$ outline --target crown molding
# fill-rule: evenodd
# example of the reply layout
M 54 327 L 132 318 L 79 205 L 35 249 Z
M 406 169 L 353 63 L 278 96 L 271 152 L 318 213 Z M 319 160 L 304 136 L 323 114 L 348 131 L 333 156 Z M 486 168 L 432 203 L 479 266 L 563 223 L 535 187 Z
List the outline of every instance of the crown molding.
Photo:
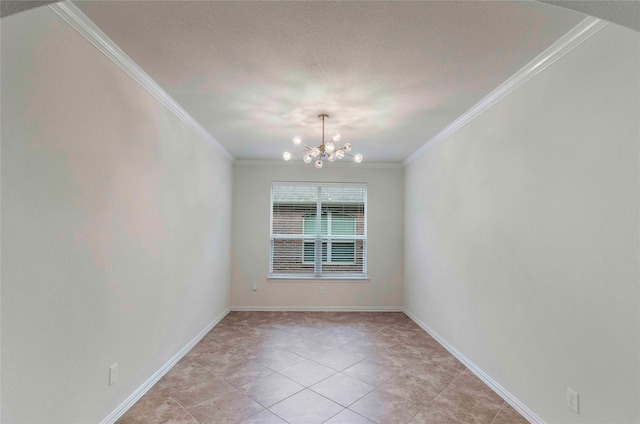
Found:
M 608 22 L 592 17 L 587 17 L 530 62 L 505 81 L 495 89 L 422 146 L 406 159 L 403 163 L 406 166 L 420 157 L 428 150 L 438 145 L 486 110 L 504 98 L 572 50 L 606 26 Z
M 348 168 L 354 169 L 364 168 L 400 169 L 404 168 L 403 162 L 363 162 L 359 164 L 356 164 L 351 161 L 343 162 L 336 161 L 332 163 L 326 163 L 327 169 L 332 168 L 338 168 L 343 169 Z M 313 168 L 313 164 L 307 164 L 301 161 L 293 161 L 285 162 L 282 160 L 256 160 L 236 159 L 233 165 L 240 166 L 272 166 L 277 165 L 281 167 L 285 166 L 288 167 L 309 167 Z
M 84 13 L 69 1 L 59 2 L 48 6 L 52 10 L 134 80 L 176 116 L 194 131 L 202 140 L 207 142 L 226 158 L 231 161 L 235 161 L 233 155 L 225 148 L 166 92 L 123 51 L 87 17 Z
M 607 22 L 593 17 L 587 17 L 548 48 L 432 138 L 401 163 L 367 162 L 365 168 L 402 168 L 416 160 L 428 150 L 438 145 L 486 110 L 505 97 L 607 25 Z M 236 160 L 230 152 L 225 148 L 129 57 L 85 15 L 68 0 L 63 2 L 55 3 L 47 6 L 51 9 L 133 79 L 193 130 L 202 140 L 207 142 L 225 157 L 239 165 L 264 165 L 277 163 L 279 161 L 251 160 Z

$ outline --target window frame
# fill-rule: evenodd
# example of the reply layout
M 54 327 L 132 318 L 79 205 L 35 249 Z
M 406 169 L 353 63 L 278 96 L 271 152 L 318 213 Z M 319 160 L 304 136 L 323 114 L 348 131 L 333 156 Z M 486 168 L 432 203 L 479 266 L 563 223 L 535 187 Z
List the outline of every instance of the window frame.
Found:
M 356 233 L 357 218 L 348 214 L 331 211 L 326 211 L 327 219 L 327 235 L 328 239 L 325 243 L 327 244 L 327 252 L 326 254 L 327 260 L 322 262 L 323 265 L 356 265 L 356 239 L 342 240 L 336 240 L 332 238 L 332 223 L 333 215 L 339 215 L 353 219 L 354 231 Z M 353 261 L 333 261 L 332 244 L 349 244 L 353 246 Z M 307 261 L 305 253 L 305 244 L 309 243 L 311 242 L 303 240 L 302 251 L 302 264 L 312 264 L 316 261 Z M 305 226 L 304 220 L 308 217 L 316 217 L 315 213 L 312 215 L 303 216 L 303 234 L 306 235 L 304 232 Z
M 366 183 L 336 183 L 314 182 L 273 182 L 271 186 L 270 201 L 270 216 L 269 220 L 270 230 L 270 246 L 268 279 L 308 280 L 313 279 L 354 280 L 368 280 L 367 271 L 367 224 L 368 192 Z M 274 273 L 274 240 L 301 240 L 302 248 L 300 264 L 309 265 L 309 262 L 304 262 L 304 244 L 306 239 L 321 243 L 322 236 L 318 237 L 292 236 L 285 234 L 274 234 L 274 188 L 279 186 L 299 186 L 314 187 L 318 189 L 318 195 L 316 199 L 316 211 L 314 215 L 322 217 L 322 207 L 328 203 L 322 203 L 321 194 L 322 189 L 330 187 L 358 188 L 363 189 L 362 195 L 363 199 L 362 204 L 363 209 L 362 224 L 362 234 L 357 236 L 358 230 L 356 230 L 356 235 L 340 236 L 329 236 L 335 243 L 343 239 L 354 243 L 354 262 L 346 262 L 324 263 L 324 265 L 346 266 L 359 264 L 357 259 L 361 258 L 361 269 L 356 272 L 347 271 L 343 272 L 328 271 L 322 272 L 322 249 L 315 251 L 316 255 L 319 259 L 321 272 L 318 271 L 318 258 L 314 261 L 315 266 L 313 272 L 288 273 Z M 359 247 L 362 253 L 361 257 L 356 253 Z M 304 216 L 302 226 L 302 233 L 304 233 Z M 356 228 L 358 228 L 358 221 L 356 216 Z M 322 225 L 318 223 L 318 229 Z

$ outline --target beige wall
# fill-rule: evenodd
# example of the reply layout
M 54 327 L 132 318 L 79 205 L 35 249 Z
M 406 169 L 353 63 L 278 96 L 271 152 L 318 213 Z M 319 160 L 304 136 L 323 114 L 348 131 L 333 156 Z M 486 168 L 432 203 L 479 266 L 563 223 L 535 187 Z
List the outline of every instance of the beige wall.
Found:
M 405 245 L 405 307 L 547 423 L 640 423 L 640 265 L 639 244 L 640 40 L 636 32 L 610 24 L 437 146 L 430 149 L 406 168 Z M 566 407 L 567 385 L 581 394 L 579 416 Z
M 2 193 L 2 311 L 2 423 L 99 423 L 197 334 L 227 310 L 229 303 L 231 164 L 45 6 L 2 19 L 2 130 L 1 185 Z M 115 385 L 108 386 L 108 368 L 118 362 L 120 375 Z
M 306 164 L 299 162 L 235 162 L 234 169 L 231 303 L 232 307 L 267 308 L 299 307 L 304 308 L 389 308 L 401 309 L 403 304 L 402 284 L 403 280 L 403 170 L 398 165 L 389 167 L 362 164 L 358 166 L 352 163 L 340 163 L 328 164 L 320 170 Z M 272 182 L 285 182 L 290 181 L 351 182 L 368 184 L 368 271 L 369 281 L 287 280 L 268 280 L 269 262 L 270 195 Z M 250 290 L 253 283 L 258 283 L 258 291 Z M 319 295 L 319 287 L 325 287 L 325 295 Z

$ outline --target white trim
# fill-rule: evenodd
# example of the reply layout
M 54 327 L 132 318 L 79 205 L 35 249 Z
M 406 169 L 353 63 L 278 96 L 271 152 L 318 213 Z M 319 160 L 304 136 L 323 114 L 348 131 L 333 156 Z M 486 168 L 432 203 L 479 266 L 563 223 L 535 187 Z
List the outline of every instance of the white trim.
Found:
M 270 193 L 270 246 L 268 279 L 295 279 L 299 280 L 318 279 L 351 279 L 356 278 L 361 279 L 367 277 L 367 222 L 368 185 L 364 183 L 357 183 L 353 184 L 344 182 L 340 183 L 305 182 L 272 182 Z M 305 262 L 304 247 L 304 242 L 310 239 L 307 234 L 274 234 L 274 205 L 279 204 L 288 204 L 292 201 L 308 207 L 315 203 L 316 207 L 316 232 L 313 236 L 317 247 L 319 242 L 327 242 L 329 247 L 327 260 L 331 259 L 330 240 L 362 240 L 362 261 L 361 272 L 350 271 L 334 272 L 323 272 L 322 268 L 325 264 L 329 266 L 335 264 L 331 262 L 322 262 L 322 249 L 315 250 L 314 267 L 313 272 L 304 272 L 287 274 L 274 272 L 274 247 L 277 240 L 287 239 L 303 241 L 302 260 L 300 264 L 310 264 Z M 330 235 L 331 231 L 331 220 L 328 221 L 328 235 L 324 236 L 320 234 L 323 201 L 322 196 L 322 189 L 327 187 L 344 188 L 363 188 L 363 197 L 364 213 L 363 217 L 364 233 L 360 235 L 334 236 Z M 317 189 L 314 203 L 307 199 L 301 203 L 285 195 L 285 200 L 279 199 L 274 201 L 274 192 L 277 187 L 307 187 Z M 327 204 L 340 203 L 359 205 L 360 201 L 342 202 L 337 199 L 329 200 Z M 339 265 L 358 265 L 356 261 L 352 263 L 339 263 Z M 286 222 L 291 221 L 294 217 L 289 217 Z M 358 219 L 354 216 L 356 227 Z M 304 215 L 302 228 L 304 233 Z M 331 211 L 328 216 L 331 217 Z
M 230 308 L 227 308 L 224 312 L 217 317 L 194 337 L 167 362 L 136 390 L 121 404 L 105 418 L 101 422 L 101 424 L 113 424 L 130 408 L 179 361 L 185 355 L 197 344 L 201 341 L 202 338 L 230 312 Z
M 431 336 L 454 356 L 459 360 L 472 372 L 481 380 L 508 403 L 526 419 L 531 423 L 536 424 L 547 424 L 540 417 L 498 383 L 494 380 L 454 347 L 411 312 L 405 308 L 404 313 L 426 332 Z
M 356 282 L 367 282 L 371 280 L 365 274 L 359 275 L 331 274 L 310 274 L 307 276 L 299 274 L 273 274 L 265 278 L 268 281 L 279 282 L 277 281 L 286 282 L 290 282 L 309 283 L 309 280 L 333 282 L 343 282 L 347 283 Z
M 331 163 L 322 169 L 339 168 L 350 168 L 354 169 L 363 168 L 401 169 L 405 167 L 402 162 L 364 162 L 357 164 L 348 161 L 336 162 Z M 258 160 L 236 159 L 233 165 L 244 166 L 272 166 L 277 165 L 281 167 L 308 167 L 313 168 L 313 164 L 306 164 L 302 161 L 289 161 L 287 162 L 283 160 Z
M 205 141 L 211 145 L 228 160 L 234 161 L 234 156 L 225 148 L 201 125 L 187 112 L 143 70 L 130 58 L 79 9 L 71 1 L 70 0 L 52 4 L 47 7 L 51 9 L 107 57 L 154 97 L 163 105 L 173 113 Z
M 369 185 L 365 182 L 354 182 L 344 181 L 336 182 L 314 181 L 272 181 L 272 187 L 280 185 L 287 186 L 300 186 L 315 187 L 319 185 L 326 187 L 342 187 L 347 185 L 350 186 L 356 186 L 365 188 Z
M 401 163 L 379 162 L 366 162 L 359 164 L 348 162 L 337 162 L 330 164 L 333 167 L 391 168 L 402 168 L 414 161 L 429 149 L 439 144 L 487 109 L 502 99 L 584 41 L 606 26 L 608 22 L 592 17 L 587 17 L 557 41 L 449 125 L 428 141 Z M 271 160 L 235 160 L 229 151 L 225 148 L 169 95 L 86 16 L 70 0 L 49 5 L 49 7 L 145 89 L 193 130 L 204 140 L 208 142 L 229 160 L 240 166 L 261 166 L 278 164 L 283 161 Z M 290 166 L 310 166 L 302 162 L 295 161 L 286 164 Z
M 261 312 L 270 311 L 289 311 L 296 312 L 300 311 L 319 312 L 404 312 L 404 307 L 388 306 L 231 306 L 231 311 Z
M 501 100 L 576 47 L 606 26 L 608 22 L 592 17 L 587 17 L 521 69 L 514 74 L 481 100 L 427 142 L 412 154 L 402 164 L 406 166 L 424 154 L 427 150 L 436 146 L 449 137 L 486 110 Z

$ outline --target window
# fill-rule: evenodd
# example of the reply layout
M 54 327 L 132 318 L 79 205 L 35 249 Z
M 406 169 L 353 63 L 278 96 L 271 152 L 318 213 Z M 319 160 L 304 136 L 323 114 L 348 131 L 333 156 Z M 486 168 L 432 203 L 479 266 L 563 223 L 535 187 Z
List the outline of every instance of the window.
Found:
M 278 278 L 366 278 L 366 186 L 361 184 L 274 183 L 272 187 L 271 206 L 271 237 L 270 276 Z
M 342 214 L 335 212 L 329 211 L 321 216 L 321 232 L 322 236 L 356 236 L 356 217 Z M 342 263 L 355 263 L 355 240 L 333 240 L 331 241 L 323 241 L 322 246 L 322 264 Z M 304 216 L 303 221 L 304 224 L 303 228 L 305 236 L 314 236 L 316 228 L 316 214 Z M 315 260 L 315 242 L 306 240 L 303 247 L 304 263 L 313 263 Z

